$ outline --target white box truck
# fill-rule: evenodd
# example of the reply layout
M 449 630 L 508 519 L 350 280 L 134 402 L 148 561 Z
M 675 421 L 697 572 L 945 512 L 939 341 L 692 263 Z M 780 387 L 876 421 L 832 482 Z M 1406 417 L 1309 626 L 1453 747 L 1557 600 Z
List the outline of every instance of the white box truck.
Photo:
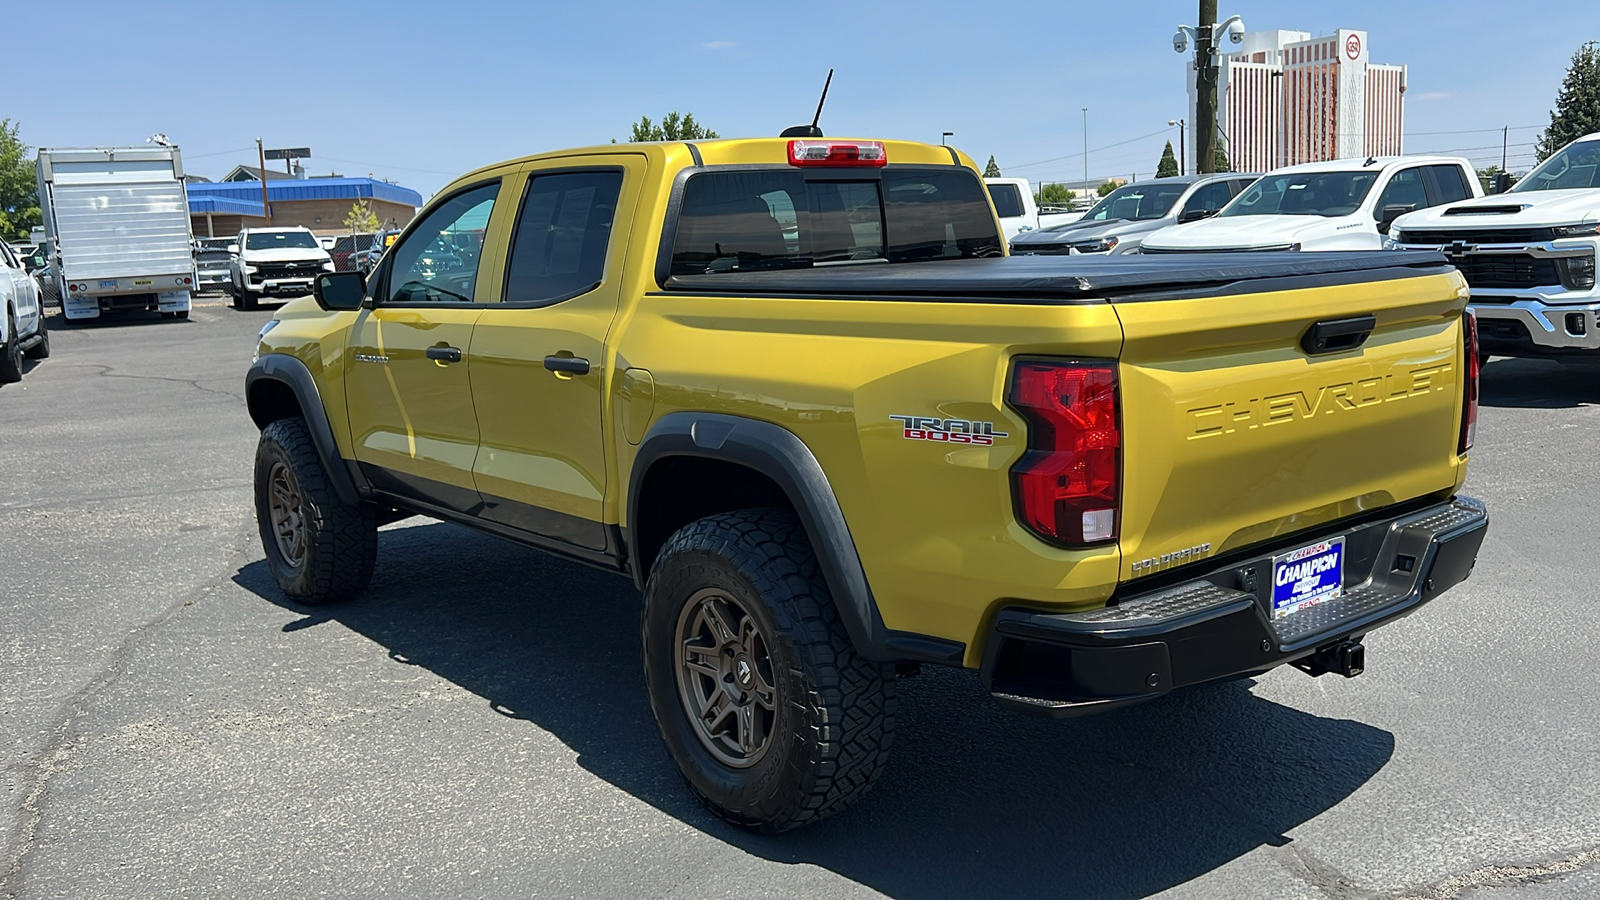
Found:
M 195 276 L 191 244 L 192 235 L 179 148 L 159 147 L 70 149 L 40 148 L 37 160 L 38 189 L 44 224 L 51 246 L 51 273 L 61 298 L 64 319 L 70 323 L 98 317 L 104 312 L 126 310 L 158 310 L 164 317 L 187 318 Z

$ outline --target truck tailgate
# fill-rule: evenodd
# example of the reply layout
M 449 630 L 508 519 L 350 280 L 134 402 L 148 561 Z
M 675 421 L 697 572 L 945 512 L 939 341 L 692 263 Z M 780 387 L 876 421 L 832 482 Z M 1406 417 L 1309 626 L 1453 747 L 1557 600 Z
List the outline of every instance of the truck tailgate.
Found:
M 1153 574 L 1196 559 L 1213 557 L 1355 514 L 1459 487 L 1465 462 L 1457 453 L 1463 392 L 1462 313 L 1466 300 L 1465 284 L 1455 272 L 1431 273 L 1301 287 L 1292 279 L 1270 279 L 1219 293 L 1122 299 L 1114 303 L 1125 334 L 1119 369 L 1122 417 L 1123 499 L 1121 513 L 1122 580 Z M 1309 354 L 1301 340 L 1316 322 L 1374 316 L 1376 326 L 1359 349 Z

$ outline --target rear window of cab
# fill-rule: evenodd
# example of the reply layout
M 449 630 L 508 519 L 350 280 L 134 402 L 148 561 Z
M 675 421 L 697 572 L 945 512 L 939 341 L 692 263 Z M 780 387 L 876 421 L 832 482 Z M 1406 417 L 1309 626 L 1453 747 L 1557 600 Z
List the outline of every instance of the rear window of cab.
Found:
M 670 262 L 670 275 L 691 275 L 849 264 L 914 262 L 923 260 L 1001 256 L 1003 246 L 984 185 L 967 169 L 906 168 L 862 174 L 848 170 L 801 172 L 793 169 L 710 171 L 690 175 L 684 186 Z

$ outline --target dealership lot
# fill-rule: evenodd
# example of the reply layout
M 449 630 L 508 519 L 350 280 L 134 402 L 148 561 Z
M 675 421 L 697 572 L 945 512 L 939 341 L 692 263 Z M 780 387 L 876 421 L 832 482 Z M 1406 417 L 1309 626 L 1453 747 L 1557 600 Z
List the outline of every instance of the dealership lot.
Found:
M 283 601 L 264 566 L 251 510 L 250 467 L 256 435 L 240 396 L 255 334 L 271 311 L 241 313 L 210 297 L 184 322 L 140 318 L 54 331 L 54 356 L 0 392 L 0 556 L 7 570 L 0 593 L 4 798 L 0 896 L 816 896 L 1581 897 L 1600 889 L 1600 670 L 1593 511 L 1600 496 L 1600 364 L 1490 363 L 1468 493 L 1487 501 L 1493 521 L 1474 577 L 1425 610 L 1368 638 L 1368 673 L 1352 681 L 1282 669 L 1256 680 L 1209 686 L 1092 719 L 1040 722 L 998 710 L 968 673 L 932 670 L 904 683 L 895 755 L 887 776 L 859 807 L 815 827 L 776 837 L 753 837 L 706 816 L 690 798 L 658 738 L 638 671 L 638 598 L 628 581 L 443 524 L 410 519 L 384 531 L 374 586 L 354 604 L 312 611 Z

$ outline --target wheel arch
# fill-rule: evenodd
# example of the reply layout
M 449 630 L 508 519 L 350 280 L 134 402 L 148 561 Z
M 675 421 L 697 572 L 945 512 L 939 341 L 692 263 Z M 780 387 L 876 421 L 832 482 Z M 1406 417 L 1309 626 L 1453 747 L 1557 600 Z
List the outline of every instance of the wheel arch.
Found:
M 274 353 L 263 355 L 248 370 L 245 381 L 246 402 L 250 416 L 259 429 L 264 429 L 273 422 L 285 418 L 299 417 L 305 420 L 318 454 L 332 484 L 340 499 L 353 504 L 361 502 L 365 492 L 340 454 L 333 431 L 314 379 L 306 365 L 294 356 Z
M 772 423 L 727 414 L 680 412 L 661 417 L 641 442 L 629 482 L 627 543 L 630 567 L 641 591 L 660 546 L 680 527 L 705 516 L 755 506 L 782 506 L 793 510 L 805 528 L 840 616 L 858 652 L 875 661 L 923 661 L 959 665 L 966 651 L 963 643 L 888 629 L 883 622 L 842 510 L 820 463 L 798 436 Z

